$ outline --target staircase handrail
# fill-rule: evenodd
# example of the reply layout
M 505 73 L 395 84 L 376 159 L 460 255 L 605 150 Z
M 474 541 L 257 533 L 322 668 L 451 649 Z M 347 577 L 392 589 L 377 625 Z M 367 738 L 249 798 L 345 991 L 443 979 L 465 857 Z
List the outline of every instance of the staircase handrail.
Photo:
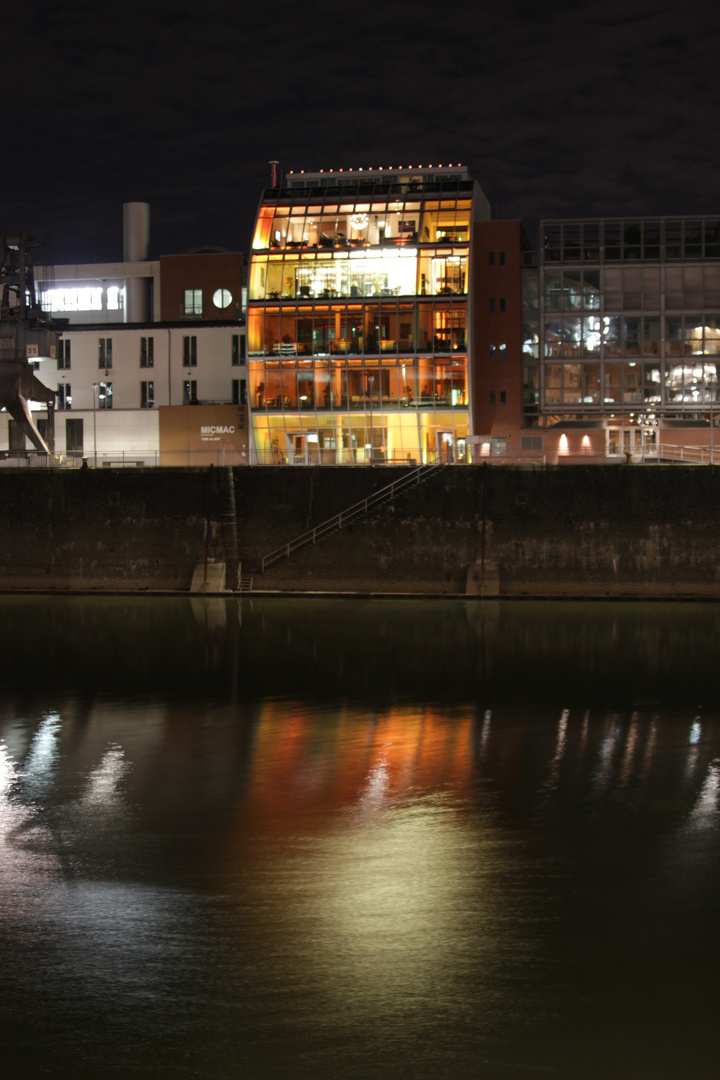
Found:
M 397 491 L 415 482 L 419 483 L 421 478 L 439 467 L 440 461 L 422 465 L 337 514 L 262 558 L 261 563 L 261 573 L 264 573 L 267 566 L 283 557 L 289 558 L 292 553 L 308 543 L 315 543 L 317 538 L 337 527 L 341 528 L 344 522 L 362 512 L 367 513 L 368 508 L 385 498 L 392 498 Z

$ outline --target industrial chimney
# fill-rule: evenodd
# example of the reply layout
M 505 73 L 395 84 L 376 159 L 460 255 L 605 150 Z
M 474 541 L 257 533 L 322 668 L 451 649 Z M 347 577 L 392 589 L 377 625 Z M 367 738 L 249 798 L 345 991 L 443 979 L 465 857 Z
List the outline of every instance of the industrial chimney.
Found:
M 149 261 L 150 209 L 148 202 L 129 202 L 124 204 L 123 211 L 124 262 L 138 262 Z M 150 279 L 133 277 L 126 279 L 126 321 L 142 323 L 149 321 L 149 301 Z

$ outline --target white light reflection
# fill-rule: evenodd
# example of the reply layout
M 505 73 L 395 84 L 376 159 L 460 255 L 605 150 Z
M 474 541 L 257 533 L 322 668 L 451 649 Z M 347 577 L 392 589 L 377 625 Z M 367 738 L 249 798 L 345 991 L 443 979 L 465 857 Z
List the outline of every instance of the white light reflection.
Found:
M 612 761 L 618 742 L 621 730 L 617 714 L 613 714 L 608 720 L 606 726 L 609 730 L 602 742 L 600 750 L 600 767 L 595 775 L 595 789 L 601 790 L 607 785 L 611 777 L 612 769 Z
M 45 885 L 49 874 L 58 871 L 58 861 L 54 856 L 43 851 L 38 841 L 46 841 L 48 831 L 32 824 L 37 811 L 20 803 L 13 795 L 19 784 L 20 774 L 4 743 L 0 743 L 0 918 L 3 923 L 32 920 L 38 907 L 44 908 L 48 901 Z
M 687 782 L 691 779 L 695 771 L 697 764 L 699 752 L 699 743 L 701 735 L 701 726 L 697 719 L 692 726 L 689 737 L 689 748 L 684 771 L 684 781 Z
M 542 784 L 542 789 L 548 792 L 554 790 L 557 786 L 559 778 L 559 772 L 562 759 L 565 750 L 567 737 L 567 729 L 569 714 L 569 709 L 562 709 L 560 720 L 559 719 L 555 754 L 550 763 L 550 770 L 547 780 Z
M 492 713 L 491 710 L 486 710 L 484 714 L 483 726 L 482 726 L 480 742 L 480 760 L 483 760 L 487 751 L 487 746 L 490 734 L 490 730 Z
M 720 761 L 714 760 L 711 764 L 695 805 L 688 818 L 688 827 L 693 830 L 705 829 L 710 827 L 717 828 L 720 790 Z
M 512 929 L 502 912 L 503 899 L 497 872 L 507 859 L 506 847 L 489 823 L 481 830 L 469 825 L 453 799 L 437 794 L 401 804 L 396 800 L 373 822 L 356 818 L 352 826 L 322 840 L 316 849 L 310 887 L 304 899 L 307 921 L 315 927 L 308 940 L 307 966 L 334 1004 L 357 1024 L 397 1015 L 399 1005 L 421 998 L 436 1001 L 439 1012 L 453 999 L 458 960 L 468 952 L 483 956 L 483 968 L 489 989 L 514 951 L 513 929 L 519 918 L 515 911 Z
M 117 806 L 121 799 L 118 784 L 128 768 L 124 760 L 123 753 L 119 747 L 113 747 L 107 751 L 99 765 L 88 777 L 86 789 L 81 799 L 81 806 L 86 809 L 101 808 L 107 811 Z
M 626 787 L 629 781 L 632 772 L 634 757 L 638 739 L 638 712 L 632 714 L 630 729 L 623 758 L 619 782 L 619 787 Z
M 644 784 L 648 777 L 652 763 L 653 756 L 657 737 L 657 722 L 658 718 L 654 717 L 650 727 L 650 733 L 647 741 L 639 778 L 641 785 Z
M 388 800 L 390 785 L 390 778 L 387 758 L 381 758 L 373 767 L 368 775 L 365 788 L 358 801 L 358 808 L 364 813 L 376 813 L 384 808 Z
M 56 714 L 49 714 L 41 723 L 33 739 L 22 771 L 23 779 L 23 793 L 34 800 L 41 799 L 48 794 L 53 781 L 53 776 L 58 757 L 58 742 L 61 726 L 60 717 Z

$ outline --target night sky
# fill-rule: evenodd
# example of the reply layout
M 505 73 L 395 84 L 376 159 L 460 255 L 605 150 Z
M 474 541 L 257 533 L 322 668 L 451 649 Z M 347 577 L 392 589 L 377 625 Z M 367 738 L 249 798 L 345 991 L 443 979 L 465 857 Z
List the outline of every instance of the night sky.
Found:
M 258 197 L 269 176 L 268 159 L 279 158 L 282 169 L 465 163 L 484 188 L 496 217 L 523 218 L 531 229 L 540 217 L 636 213 L 720 213 L 718 124 L 720 4 L 695 0 L 625 0 L 441 4 L 420 0 L 379 3 L 226 2 L 173 0 L 100 4 L 95 0 L 30 2 L 4 9 L 2 30 L 3 138 L 0 233 L 23 229 L 40 234 L 55 262 L 109 260 L 122 258 L 122 202 L 137 199 L 151 203 L 152 256 L 210 244 L 247 251 Z

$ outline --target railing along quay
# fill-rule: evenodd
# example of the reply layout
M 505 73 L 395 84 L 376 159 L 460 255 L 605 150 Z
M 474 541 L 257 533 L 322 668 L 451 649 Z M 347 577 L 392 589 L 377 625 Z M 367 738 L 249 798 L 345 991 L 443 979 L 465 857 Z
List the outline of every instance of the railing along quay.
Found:
M 696 446 L 663 443 L 644 450 L 620 451 L 611 454 L 586 450 L 572 452 L 525 450 L 485 454 L 469 459 L 457 460 L 421 451 L 370 457 L 354 456 L 352 451 L 309 451 L 299 455 L 280 458 L 273 452 L 226 450 L 160 450 L 67 452 L 48 454 L 33 450 L 0 450 L 0 468 L 17 468 L 92 469 L 190 467 L 278 466 L 291 468 L 316 467 L 343 467 L 362 468 L 405 467 L 414 474 L 417 469 L 446 465 L 530 466 L 535 467 L 589 463 L 613 465 L 629 463 L 636 464 L 676 464 L 695 465 L 720 464 L 720 447 Z

